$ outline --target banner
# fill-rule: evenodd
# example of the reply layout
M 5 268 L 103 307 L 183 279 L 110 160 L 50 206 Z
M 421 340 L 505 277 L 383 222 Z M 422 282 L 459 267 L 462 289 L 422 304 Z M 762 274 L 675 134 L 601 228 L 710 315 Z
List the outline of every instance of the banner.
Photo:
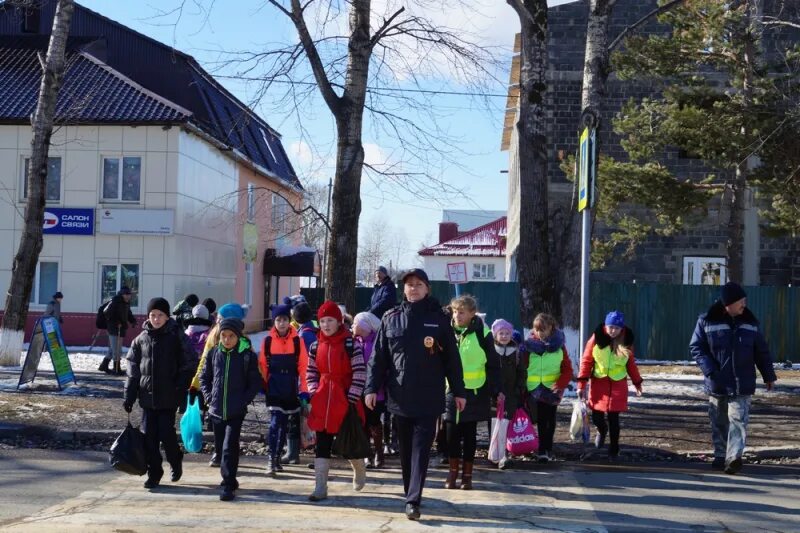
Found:
M 74 208 L 61 208 L 49 207 L 44 211 L 43 230 L 43 234 L 80 235 L 88 235 L 90 236 L 94 234 L 94 223 L 95 211 L 91 208 L 86 209 Z

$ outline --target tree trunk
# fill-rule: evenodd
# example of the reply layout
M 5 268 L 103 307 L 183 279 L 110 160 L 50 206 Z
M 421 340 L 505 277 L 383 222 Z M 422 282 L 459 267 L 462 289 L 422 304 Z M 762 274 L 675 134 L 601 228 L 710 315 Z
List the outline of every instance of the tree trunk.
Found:
M 5 304 L 0 337 L 0 366 L 15 366 L 19 363 L 31 291 L 39 256 L 43 243 L 42 230 L 46 188 L 48 152 L 52 133 L 56 105 L 65 67 L 65 51 L 74 4 L 72 0 L 58 0 L 36 108 L 34 113 L 32 149 L 27 181 L 28 197 L 24 215 L 25 225 L 13 263 L 11 280 Z
M 520 15 L 521 36 L 520 95 L 516 127 L 518 131 L 519 147 L 520 238 L 517 259 L 518 277 L 520 288 L 521 317 L 525 327 L 530 327 L 537 312 L 546 312 L 559 316 L 559 301 L 555 293 L 551 265 L 549 218 L 549 209 L 545 109 L 547 58 L 547 4 L 545 0 L 524 0 L 524 13 L 521 6 L 515 7 Z

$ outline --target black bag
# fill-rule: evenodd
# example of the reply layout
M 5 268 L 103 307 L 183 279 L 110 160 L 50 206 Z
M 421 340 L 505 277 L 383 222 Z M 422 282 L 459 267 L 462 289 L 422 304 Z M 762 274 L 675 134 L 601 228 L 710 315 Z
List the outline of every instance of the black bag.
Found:
M 360 418 L 354 405 L 350 404 L 346 415 L 333 442 L 332 449 L 333 453 L 345 459 L 364 459 L 370 455 L 370 447 L 368 438 L 364 429 Z
M 109 457 L 110 464 L 115 469 L 128 474 L 141 476 L 147 473 L 147 465 L 145 455 L 145 447 L 144 436 L 140 430 L 131 425 L 129 418 L 127 426 L 111 446 Z
M 106 307 L 110 304 L 110 300 L 105 302 L 98 308 L 96 316 L 96 320 L 95 324 L 97 329 L 104 330 L 108 328 L 107 320 L 105 315 L 105 311 Z

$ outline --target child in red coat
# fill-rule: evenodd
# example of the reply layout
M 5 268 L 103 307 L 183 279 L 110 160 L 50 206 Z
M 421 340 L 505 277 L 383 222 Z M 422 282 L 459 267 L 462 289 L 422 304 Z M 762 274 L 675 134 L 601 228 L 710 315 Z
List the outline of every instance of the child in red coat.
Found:
M 366 368 L 361 348 L 355 343 L 349 331 L 343 327 L 343 317 L 340 309 L 333 301 L 325 301 L 317 312 L 320 329 L 317 341 L 310 347 L 307 374 L 307 387 L 311 398 L 308 426 L 318 434 L 315 450 L 315 489 L 308 499 L 312 501 L 319 501 L 327 498 L 327 483 L 332 445 L 350 405 L 355 406 L 363 423 L 365 419 L 362 405 L 360 401 L 366 379 Z M 366 482 L 366 469 L 363 459 L 354 459 L 350 461 L 353 470 L 353 488 L 359 492 Z
M 587 400 L 586 385 L 590 380 L 588 403 L 592 411 L 592 420 L 598 431 L 595 440 L 595 448 L 603 448 L 606 436 L 610 432 L 609 460 L 613 461 L 617 459 L 619 454 L 619 414 L 627 410 L 628 385 L 627 378 L 630 377 L 636 390 L 637 397 L 642 395 L 642 380 L 634 358 L 634 336 L 632 330 L 624 325 L 624 315 L 618 311 L 611 311 L 607 315 L 603 324 L 599 325 L 587 343 L 582 357 L 578 379 L 578 388 L 582 399 Z

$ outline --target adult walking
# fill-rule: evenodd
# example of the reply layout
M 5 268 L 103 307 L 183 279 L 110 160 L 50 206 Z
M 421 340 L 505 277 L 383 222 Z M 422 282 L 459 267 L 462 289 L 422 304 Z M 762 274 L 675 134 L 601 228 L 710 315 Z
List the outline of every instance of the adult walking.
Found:
M 63 299 L 63 294 L 59 291 L 54 293 L 50 302 L 48 302 L 46 309 L 42 316 L 45 317 L 55 317 L 59 324 L 63 324 L 63 319 L 61 315 L 61 303 Z
M 714 449 L 712 468 L 735 474 L 741 469 L 752 395 L 756 388 L 755 367 L 759 370 L 768 391 L 772 389 L 777 378 L 773 368 L 768 345 L 761 331 L 758 320 L 746 306 L 746 293 L 738 283 L 730 282 L 722 287 L 719 299 L 703 314 L 699 316 L 690 344 L 690 351 L 705 377 L 705 389 L 709 396 L 709 411 Z
M 383 266 L 379 266 L 375 272 L 375 283 L 371 300 L 370 307 L 366 310 L 381 319 L 385 313 L 397 305 L 396 285 L 388 275 L 388 270 Z
M 427 274 L 422 269 L 412 269 L 402 276 L 404 299 L 402 303 L 384 315 L 375 343 L 373 355 L 369 362 L 367 385 L 365 389 L 365 404 L 370 409 L 375 409 L 378 391 L 385 387 L 388 411 L 396 416 L 404 491 L 406 500 L 405 513 L 409 520 L 418 520 L 420 516 L 419 508 L 428 466 L 431 446 L 435 435 L 437 417 L 445 410 L 445 378 L 453 394 L 456 408 L 462 412 L 466 404 L 462 365 L 449 317 L 444 313 L 438 301 L 430 296 L 430 286 Z
M 103 310 L 106 321 L 109 344 L 109 351 L 97 370 L 118 375 L 123 375 L 120 365 L 122 342 L 127 332 L 128 326 L 136 326 L 136 321 L 131 311 L 130 304 L 132 297 L 132 292 L 130 288 L 123 286 Z M 108 367 L 113 359 L 113 368 Z

